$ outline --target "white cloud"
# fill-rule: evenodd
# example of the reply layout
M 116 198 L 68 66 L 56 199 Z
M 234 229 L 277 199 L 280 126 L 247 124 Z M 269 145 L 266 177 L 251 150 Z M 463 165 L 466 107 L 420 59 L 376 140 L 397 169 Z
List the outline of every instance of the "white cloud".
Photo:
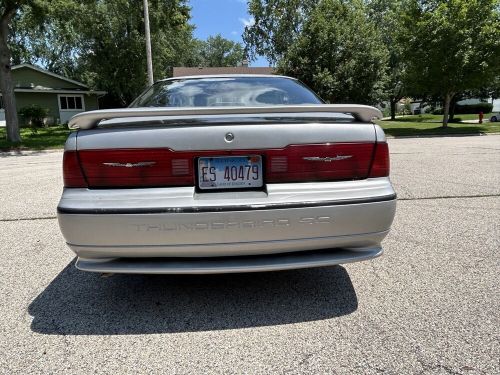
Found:
M 239 18 L 239 21 L 245 26 L 243 27 L 253 26 L 255 24 L 255 20 L 254 17 L 249 17 L 248 19 L 246 18 Z
M 233 30 L 232 32 L 231 30 L 231 34 L 235 36 L 239 34 L 238 32 Z

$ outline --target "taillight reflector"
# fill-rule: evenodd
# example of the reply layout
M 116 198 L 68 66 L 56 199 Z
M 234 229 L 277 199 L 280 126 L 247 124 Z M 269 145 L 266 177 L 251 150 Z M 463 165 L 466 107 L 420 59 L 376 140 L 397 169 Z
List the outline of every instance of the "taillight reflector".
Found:
M 372 143 L 335 143 L 333 144 L 291 145 L 283 149 L 275 150 L 266 150 L 265 154 L 268 158 L 266 174 L 267 182 L 272 182 L 276 183 L 287 182 L 335 181 L 335 180 L 358 179 L 366 178 L 370 167 L 374 144 Z
M 113 149 L 109 150 L 82 150 L 78 152 L 86 178 L 90 187 L 143 187 L 176 186 L 192 186 L 194 182 L 193 156 L 185 155 L 187 153 L 177 153 L 167 149 Z
M 87 187 L 87 184 L 83 174 L 79 163 L 77 151 L 65 151 L 63 157 L 63 174 L 64 186 L 72 188 L 82 188 Z
M 372 165 L 370 172 L 369 177 L 373 178 L 380 177 L 384 177 L 389 176 L 390 170 L 390 164 L 388 144 L 384 142 L 385 143 L 376 143 L 375 150 Z

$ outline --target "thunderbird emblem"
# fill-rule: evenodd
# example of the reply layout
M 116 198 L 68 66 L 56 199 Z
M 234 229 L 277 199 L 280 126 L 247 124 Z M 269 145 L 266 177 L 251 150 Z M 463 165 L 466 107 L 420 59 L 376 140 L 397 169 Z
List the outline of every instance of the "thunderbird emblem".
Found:
M 145 161 L 147 162 L 129 163 L 107 162 L 101 163 L 104 165 L 114 167 L 124 167 L 128 168 L 139 167 L 145 167 L 153 165 L 157 163 L 153 161 Z
M 313 161 L 329 162 L 343 160 L 348 159 L 352 157 L 352 155 L 338 155 L 334 157 L 303 157 L 304 160 Z

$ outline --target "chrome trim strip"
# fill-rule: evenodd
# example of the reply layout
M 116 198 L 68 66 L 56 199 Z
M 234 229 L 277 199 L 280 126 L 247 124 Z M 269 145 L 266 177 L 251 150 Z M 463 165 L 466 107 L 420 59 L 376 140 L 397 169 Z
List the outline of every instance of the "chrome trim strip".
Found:
M 343 160 L 348 159 L 352 157 L 352 155 L 338 155 L 334 157 L 303 157 L 302 159 L 310 161 L 316 161 L 329 162 Z
M 124 167 L 128 168 L 137 167 L 142 167 L 151 166 L 157 163 L 153 161 L 147 161 L 145 162 L 132 163 L 126 162 L 128 163 L 111 162 L 107 162 L 101 163 L 104 165 L 114 167 Z
M 373 203 L 395 200 L 397 194 L 365 198 L 360 198 L 330 201 L 306 202 L 295 202 L 271 203 L 263 205 L 240 205 L 218 206 L 201 206 L 179 207 L 159 207 L 137 208 L 72 208 L 57 206 L 58 213 L 71 214 L 97 214 L 101 215 L 120 214 L 147 214 L 170 213 L 188 213 L 211 212 L 246 211 L 254 211 L 301 208 L 328 206 L 334 206 L 360 204 Z

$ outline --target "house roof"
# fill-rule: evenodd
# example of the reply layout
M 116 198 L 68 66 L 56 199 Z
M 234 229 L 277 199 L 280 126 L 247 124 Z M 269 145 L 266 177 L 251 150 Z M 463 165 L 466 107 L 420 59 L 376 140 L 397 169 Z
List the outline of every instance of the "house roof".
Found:
M 11 70 L 15 70 L 23 68 L 27 68 L 59 79 L 73 84 L 81 87 L 88 90 L 88 86 L 82 83 L 68 78 L 41 68 L 30 64 L 18 64 L 20 65 L 16 65 L 12 66 Z
M 14 92 L 26 92 L 41 93 L 64 94 L 85 94 L 104 95 L 108 93 L 105 91 L 84 90 L 60 89 L 56 89 L 41 87 L 36 87 L 34 88 L 16 88 L 15 87 Z
M 271 67 L 256 67 L 241 66 L 237 67 L 173 67 L 173 77 L 195 76 L 206 75 L 212 75 L 235 74 L 244 74 L 242 75 L 251 74 L 273 74 L 275 71 L 275 69 Z

